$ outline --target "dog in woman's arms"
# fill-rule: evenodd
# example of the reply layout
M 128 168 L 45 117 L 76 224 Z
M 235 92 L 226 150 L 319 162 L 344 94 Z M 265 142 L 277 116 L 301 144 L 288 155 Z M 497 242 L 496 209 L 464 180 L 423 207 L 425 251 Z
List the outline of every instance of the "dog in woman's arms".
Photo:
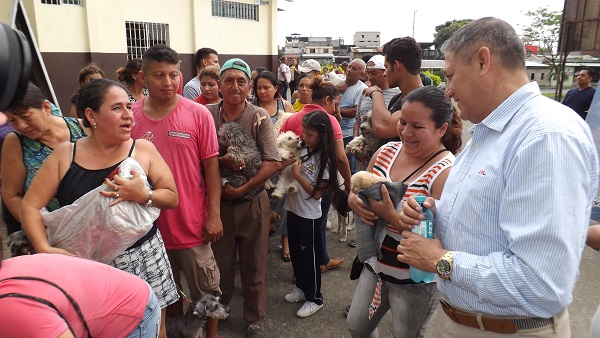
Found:
M 262 163 L 261 154 L 251 134 L 240 124 L 236 122 L 230 122 L 222 125 L 218 132 L 218 140 L 220 149 L 227 149 L 225 156 L 228 156 L 233 162 L 245 165 L 245 170 L 234 170 L 227 168 L 221 167 L 222 185 L 227 183 L 231 184 L 235 187 L 239 187 L 248 181 L 252 177 L 256 175 Z M 264 188 L 260 186 L 253 191 L 249 191 L 244 197 L 249 198 L 255 195 L 258 191 Z
M 171 317 L 167 315 L 166 322 L 167 337 L 172 338 L 202 338 L 204 333 L 205 323 L 208 317 L 215 318 L 221 320 L 227 319 L 230 311 L 229 307 L 223 305 L 219 302 L 219 298 L 210 294 L 204 294 L 198 299 L 192 302 L 184 316 Z

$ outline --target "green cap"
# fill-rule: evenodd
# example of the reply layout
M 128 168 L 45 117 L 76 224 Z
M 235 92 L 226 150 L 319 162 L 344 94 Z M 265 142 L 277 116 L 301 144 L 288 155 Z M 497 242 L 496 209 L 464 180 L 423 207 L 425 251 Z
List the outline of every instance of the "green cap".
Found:
M 228 60 L 222 65 L 221 69 L 221 73 L 229 69 L 235 69 L 243 71 L 247 76 L 249 80 L 251 77 L 251 70 L 248 64 L 243 60 L 239 58 L 234 58 L 229 60 Z

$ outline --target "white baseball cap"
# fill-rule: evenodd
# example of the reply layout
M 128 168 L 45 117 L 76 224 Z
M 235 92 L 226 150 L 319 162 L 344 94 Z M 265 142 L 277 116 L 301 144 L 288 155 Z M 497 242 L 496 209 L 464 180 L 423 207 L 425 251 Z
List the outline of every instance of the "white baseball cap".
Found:
M 305 61 L 304 61 L 298 69 L 303 73 L 307 73 L 312 71 L 316 71 L 321 72 L 321 68 L 320 63 L 313 59 L 309 59 Z

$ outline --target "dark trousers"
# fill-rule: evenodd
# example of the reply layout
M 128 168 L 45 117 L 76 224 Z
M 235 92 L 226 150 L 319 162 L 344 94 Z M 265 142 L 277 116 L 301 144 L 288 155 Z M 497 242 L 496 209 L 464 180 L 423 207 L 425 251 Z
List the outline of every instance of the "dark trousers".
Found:
M 320 223 L 318 219 L 306 219 L 288 211 L 288 236 L 290 253 L 294 274 L 296 277 L 296 286 L 304 292 L 307 301 L 311 301 L 317 304 L 323 304 L 323 298 L 321 292 L 321 276 L 319 258 L 319 252 L 321 244 L 321 240 Z
M 290 95 L 293 95 L 294 91 L 295 92 L 297 88 L 297 81 L 295 80 L 291 81 L 290 81 L 289 85 Z
M 279 81 L 279 85 L 281 92 L 282 90 L 281 95 L 283 99 L 287 100 L 287 98 L 288 84 L 284 81 Z

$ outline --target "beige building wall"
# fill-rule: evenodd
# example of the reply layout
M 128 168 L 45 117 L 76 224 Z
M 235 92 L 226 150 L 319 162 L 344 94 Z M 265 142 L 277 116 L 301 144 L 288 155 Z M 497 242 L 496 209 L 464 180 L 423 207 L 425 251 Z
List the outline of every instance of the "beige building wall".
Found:
M 84 6 L 42 4 L 42 0 L 23 0 L 32 31 L 36 39 L 51 80 L 56 90 L 61 108 L 70 107 L 69 98 L 78 88 L 77 81 L 79 70 L 90 62 L 94 62 L 104 69 L 106 78 L 116 79 L 115 70 L 127 62 L 127 54 L 126 21 L 160 23 L 169 25 L 169 45 L 180 54 L 183 77 L 186 82 L 195 75 L 193 56 L 198 48 L 211 47 L 219 52 L 221 63 L 232 57 L 242 57 L 253 67 L 262 66 L 276 70 L 278 49 L 276 40 L 277 26 L 277 10 L 278 0 L 261 1 L 265 5 L 258 5 L 259 21 L 217 17 L 212 16 L 211 0 L 82 0 Z M 8 22 L 13 4 L 12 0 L 0 0 L 0 21 Z M 231 0 L 240 3 L 255 4 L 255 0 Z
M 268 5 L 259 5 L 259 21 L 243 20 L 229 18 L 213 17 L 211 13 L 211 0 L 84 0 L 84 6 L 70 5 L 54 5 L 42 4 L 40 0 L 25 0 L 24 3 L 42 52 L 81 52 L 104 53 L 127 53 L 126 42 L 125 21 L 151 22 L 169 24 L 170 47 L 181 53 L 194 53 L 198 48 L 209 46 L 224 54 L 261 55 L 277 55 L 276 31 L 277 23 L 277 1 L 270 1 Z M 254 4 L 254 0 L 236 0 L 243 3 Z M 8 4 L 3 1 L 2 9 Z

